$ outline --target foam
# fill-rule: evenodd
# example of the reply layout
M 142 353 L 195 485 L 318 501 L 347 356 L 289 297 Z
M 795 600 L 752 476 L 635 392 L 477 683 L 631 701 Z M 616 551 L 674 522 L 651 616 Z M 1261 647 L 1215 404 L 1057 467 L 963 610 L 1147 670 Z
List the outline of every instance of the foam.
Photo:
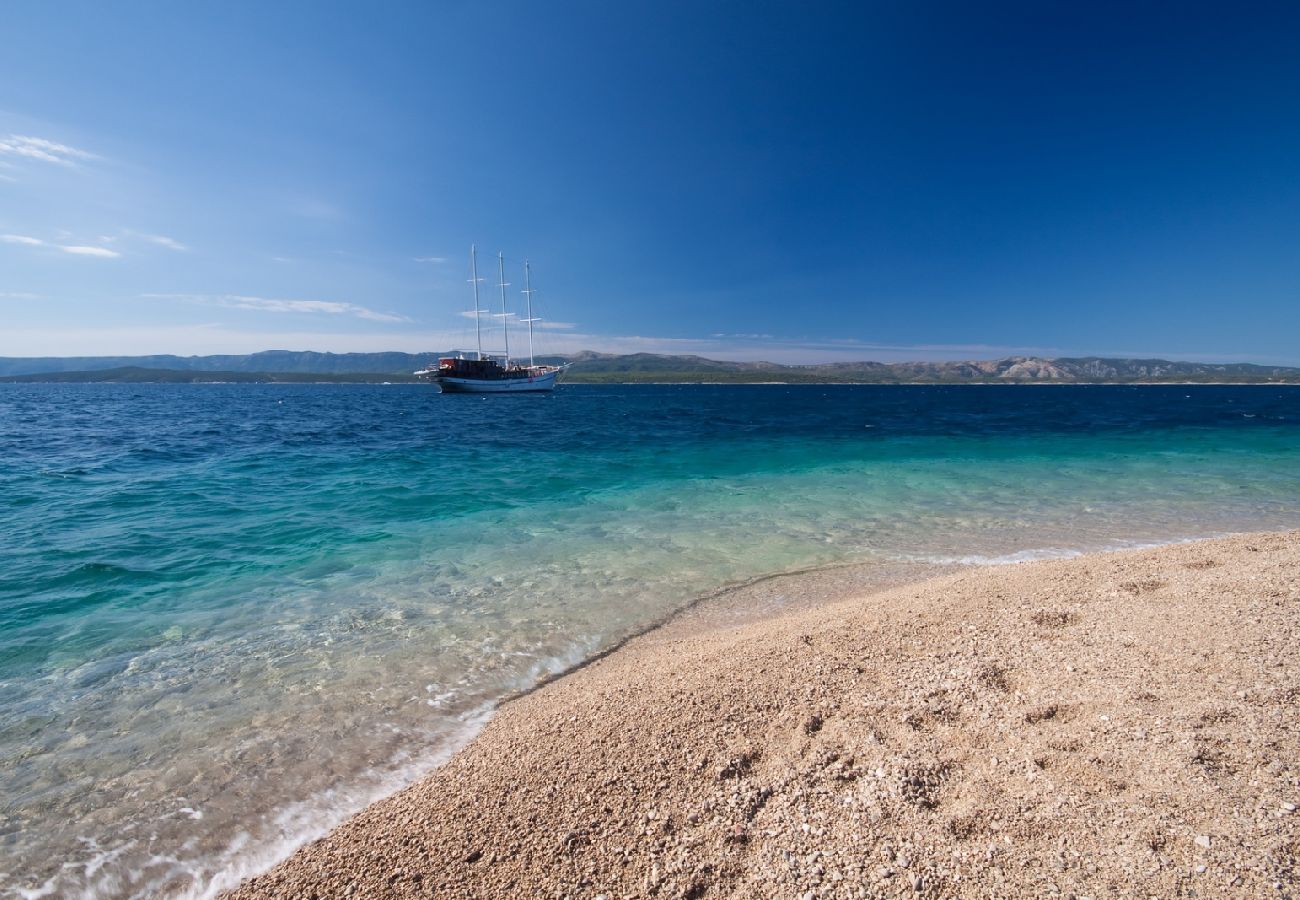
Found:
M 368 805 L 403 788 L 432 771 L 480 731 L 491 715 L 496 704 L 485 704 L 459 717 L 458 727 L 443 734 L 436 751 L 412 754 L 403 750 L 389 765 L 363 771 L 344 785 L 335 786 L 307 800 L 286 804 L 268 815 L 264 834 L 241 830 L 216 852 L 188 857 L 171 853 L 150 854 L 134 867 L 111 867 L 138 844 L 134 839 L 105 850 L 94 839 L 82 839 L 91 854 L 85 859 L 65 863 L 62 871 L 35 888 L 14 887 L 13 891 L 25 900 L 55 896 L 99 900 L 126 897 L 144 900 L 162 895 L 185 900 L 208 900 L 238 885 L 240 881 L 275 865 L 301 846 L 319 838 Z M 196 821 L 203 814 L 187 806 L 176 811 Z
M 339 824 L 370 804 L 413 783 L 445 762 L 454 751 L 470 741 L 487 722 L 496 705 L 492 704 L 480 708 L 464 719 L 459 730 L 448 736 L 446 743 L 436 752 L 415 758 L 386 773 L 370 773 L 349 787 L 335 789 L 313 800 L 288 805 L 274 815 L 274 838 L 254 841 L 237 839 L 204 868 L 216 871 L 204 881 L 201 872 L 190 870 L 197 885 L 176 895 L 184 900 L 208 900 L 236 886 L 244 879 L 264 871 L 289 856 L 298 848 L 322 837 Z M 144 891 L 133 895 L 142 899 L 157 893 L 153 884 Z
M 1191 543 L 1202 540 L 1230 537 L 1241 532 L 1220 531 L 1192 536 L 1173 537 L 1151 541 L 1127 540 L 1115 540 L 1101 546 L 1071 547 L 1047 547 L 1026 549 L 998 555 L 969 554 L 955 555 L 929 554 L 888 554 L 890 558 L 902 561 L 939 565 L 990 566 L 1015 565 L 1030 562 L 1076 558 L 1085 554 L 1149 549 Z
M 39 886 L 13 888 L 19 896 L 33 900 L 49 896 L 78 897 L 87 900 L 167 896 L 184 900 L 208 900 L 238 885 L 241 880 L 264 871 L 292 854 L 296 849 L 319 838 L 368 805 L 394 793 L 433 771 L 484 727 L 499 701 L 492 699 L 454 717 L 454 724 L 434 736 L 435 749 L 429 750 L 430 741 L 408 742 L 383 765 L 369 768 L 302 801 L 286 803 L 239 830 L 219 850 L 189 854 L 172 852 L 149 853 L 130 865 L 115 865 L 141 844 L 134 838 L 105 849 L 93 838 L 80 839 L 90 854 L 86 858 L 64 863 L 62 870 Z M 596 646 L 589 641 L 574 645 L 566 652 L 538 659 L 505 687 L 507 693 L 522 691 L 577 666 L 592 654 Z M 158 818 L 199 822 L 205 817 L 202 810 L 183 805 Z M 193 838 L 182 843 L 181 850 L 198 850 Z M 383 730 L 396 731 L 396 726 L 389 724 Z

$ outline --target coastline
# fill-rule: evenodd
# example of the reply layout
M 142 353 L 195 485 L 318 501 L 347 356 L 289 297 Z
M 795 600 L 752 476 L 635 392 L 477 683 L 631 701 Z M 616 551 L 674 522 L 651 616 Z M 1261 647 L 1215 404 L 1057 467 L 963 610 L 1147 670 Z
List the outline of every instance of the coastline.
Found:
M 635 896 L 946 894 L 1112 893 L 1138 885 L 1153 893 L 1252 894 L 1294 889 L 1300 785 L 1300 668 L 1293 651 L 1300 633 L 1300 530 L 1010 565 L 978 567 L 816 606 L 787 605 L 767 619 L 706 603 L 503 705 L 473 741 L 421 781 L 371 807 L 228 895 L 243 898 L 311 895 L 428 896 L 590 895 Z

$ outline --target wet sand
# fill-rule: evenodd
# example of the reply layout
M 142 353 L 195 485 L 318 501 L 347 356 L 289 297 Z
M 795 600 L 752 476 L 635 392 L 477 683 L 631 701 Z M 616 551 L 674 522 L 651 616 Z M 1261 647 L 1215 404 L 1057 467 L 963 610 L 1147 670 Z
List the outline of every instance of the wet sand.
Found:
M 1300 530 L 1045 562 L 971 569 L 758 621 L 701 609 L 631 641 L 617 651 L 504 706 L 474 741 L 426 779 L 375 805 L 231 894 L 236 897 L 593 897 L 1128 896 L 1289 896 L 1300 881 Z M 809 594 L 818 592 L 818 575 L 806 575 Z

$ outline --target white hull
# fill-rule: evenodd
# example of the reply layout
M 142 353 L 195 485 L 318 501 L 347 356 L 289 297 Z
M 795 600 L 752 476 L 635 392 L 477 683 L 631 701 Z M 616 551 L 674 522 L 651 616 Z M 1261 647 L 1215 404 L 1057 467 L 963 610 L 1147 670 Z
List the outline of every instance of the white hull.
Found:
M 444 393 L 483 393 L 551 391 L 554 387 L 560 371 L 556 370 L 528 377 L 497 379 L 479 379 L 442 375 L 435 376 L 432 380 L 436 382 Z

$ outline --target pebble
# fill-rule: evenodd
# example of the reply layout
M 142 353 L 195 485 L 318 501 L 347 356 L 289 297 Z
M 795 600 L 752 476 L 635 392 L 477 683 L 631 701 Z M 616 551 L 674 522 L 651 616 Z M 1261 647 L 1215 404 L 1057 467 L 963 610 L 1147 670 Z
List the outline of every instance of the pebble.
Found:
M 1199 846 L 1205 849 L 1209 849 L 1212 844 L 1212 840 L 1210 836 L 1206 835 L 1200 835 L 1195 838 L 1195 843 Z
M 1282 810 L 1288 813 L 1292 813 L 1296 811 L 1296 804 L 1289 802 L 1283 802 L 1281 805 Z

